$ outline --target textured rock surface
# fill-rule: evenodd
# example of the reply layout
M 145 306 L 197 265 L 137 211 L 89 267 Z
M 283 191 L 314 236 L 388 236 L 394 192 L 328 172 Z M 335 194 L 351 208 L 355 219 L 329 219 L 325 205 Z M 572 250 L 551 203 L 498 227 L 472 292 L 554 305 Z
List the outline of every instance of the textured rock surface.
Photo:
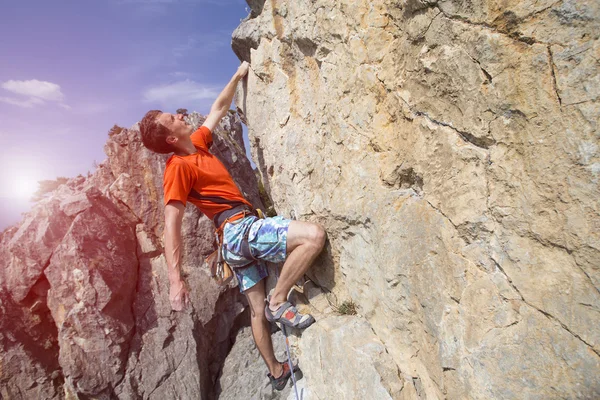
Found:
M 279 215 L 322 222 L 328 231 L 329 245 L 312 277 L 342 299 L 352 298 L 406 379 L 399 396 L 430 399 L 441 398 L 600 398 L 600 312 L 599 106 L 600 5 L 593 1 L 385 1 L 296 2 L 272 0 L 248 2 L 253 12 L 234 32 L 233 48 L 239 57 L 252 62 L 248 83 L 238 94 L 238 104 L 248 123 L 253 155 Z
M 184 220 L 183 233 L 185 254 L 183 267 L 191 292 L 192 308 L 182 313 L 172 313 L 168 299 L 168 285 L 162 240 L 163 213 L 162 198 L 162 176 L 166 157 L 152 154 L 142 147 L 137 126 L 114 133 L 104 147 L 109 158 L 91 176 L 74 178 L 40 201 L 19 225 L 1 233 L 0 242 L 0 398 L 12 399 L 89 398 L 197 399 L 214 397 L 214 384 L 231 345 L 230 331 L 240 325 L 236 318 L 244 310 L 244 302 L 237 288 L 220 288 L 211 280 L 203 263 L 203 256 L 212 251 L 213 224 L 193 207 L 188 207 Z M 215 133 L 215 153 L 231 170 L 241 189 L 260 208 L 257 180 L 244 153 L 240 120 L 235 114 L 229 114 Z M 190 122 L 197 126 L 204 118 L 192 113 Z
M 67 392 L 111 396 L 111 391 L 122 379 L 134 323 L 131 307 L 135 293 L 138 269 L 134 220 L 119 209 L 96 189 L 92 188 L 78 201 L 84 202 L 61 243 L 54 248 L 49 264 L 43 271 L 50 285 L 47 303 L 58 330 L 59 362 L 66 381 Z
M 376 336 L 368 322 L 361 318 L 346 316 L 330 316 L 320 320 L 318 324 L 304 333 L 298 343 L 297 352 L 305 379 L 309 386 L 304 399 L 398 399 L 404 386 L 397 366 L 387 351 L 385 346 Z
M 222 400 L 235 400 L 239 399 L 258 400 L 272 400 L 287 399 L 291 392 L 289 384 L 283 391 L 279 392 L 272 389 L 269 379 L 266 374 L 268 372 L 262 359 L 255 345 L 250 328 L 247 327 L 239 331 L 233 346 L 225 361 L 219 383 L 220 392 L 218 398 Z M 281 361 L 286 360 L 284 335 L 279 331 L 272 336 L 276 358 Z

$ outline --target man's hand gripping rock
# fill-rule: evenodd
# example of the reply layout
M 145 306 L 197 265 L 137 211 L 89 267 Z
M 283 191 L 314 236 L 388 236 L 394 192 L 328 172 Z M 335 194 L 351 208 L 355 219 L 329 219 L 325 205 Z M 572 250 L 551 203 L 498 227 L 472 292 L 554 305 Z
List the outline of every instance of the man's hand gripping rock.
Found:
M 177 311 L 181 311 L 188 307 L 190 303 L 190 297 L 189 290 L 186 284 L 183 280 L 177 280 L 170 283 L 170 291 L 169 298 L 172 310 Z

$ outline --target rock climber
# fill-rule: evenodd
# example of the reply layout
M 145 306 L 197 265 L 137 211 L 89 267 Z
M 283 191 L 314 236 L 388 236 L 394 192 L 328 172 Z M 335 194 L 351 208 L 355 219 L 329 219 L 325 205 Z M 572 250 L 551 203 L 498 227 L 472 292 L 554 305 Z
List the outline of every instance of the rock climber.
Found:
M 322 226 L 314 223 L 289 220 L 279 216 L 260 220 L 250 202 L 244 198 L 226 168 L 209 150 L 212 144 L 212 132 L 229 110 L 238 82 L 247 75 L 250 64 L 243 62 L 215 101 L 203 125 L 194 132 L 181 115 L 154 110 L 148 111 L 139 124 L 144 147 L 156 153 L 174 153 L 166 162 L 163 185 L 165 210 L 165 249 L 170 285 L 169 297 L 172 309 L 178 311 L 184 309 L 190 302 L 189 289 L 182 278 L 180 268 L 182 261 L 181 227 L 186 203 L 190 202 L 214 222 L 215 226 L 223 230 L 223 258 L 232 266 L 239 283 L 240 291 L 246 295 L 251 311 L 251 328 L 256 345 L 269 370 L 268 376 L 275 390 L 283 390 L 292 372 L 287 362 L 279 362 L 275 356 L 271 339 L 269 322 L 279 322 L 287 326 L 303 329 L 315 322 L 311 314 L 302 314 L 288 301 L 287 296 L 295 282 L 303 276 L 324 246 L 326 234 Z M 284 262 L 276 287 L 266 299 L 264 278 L 269 274 L 264 261 Z

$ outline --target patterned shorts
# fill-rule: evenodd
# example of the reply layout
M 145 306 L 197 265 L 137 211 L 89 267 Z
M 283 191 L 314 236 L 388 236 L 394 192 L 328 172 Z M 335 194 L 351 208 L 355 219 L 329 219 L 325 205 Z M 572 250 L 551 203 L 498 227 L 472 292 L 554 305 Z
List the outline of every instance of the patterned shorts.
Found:
M 240 291 L 243 292 L 252 287 L 268 275 L 268 270 L 264 261 L 279 263 L 286 259 L 287 236 L 290 220 L 278 216 L 270 218 L 260 219 L 254 216 L 249 216 L 240 220 L 225 224 L 223 234 L 223 257 L 232 268 L 235 273 L 239 283 Z M 247 233 L 251 254 L 259 260 L 248 259 L 243 256 L 241 248 L 243 239 Z

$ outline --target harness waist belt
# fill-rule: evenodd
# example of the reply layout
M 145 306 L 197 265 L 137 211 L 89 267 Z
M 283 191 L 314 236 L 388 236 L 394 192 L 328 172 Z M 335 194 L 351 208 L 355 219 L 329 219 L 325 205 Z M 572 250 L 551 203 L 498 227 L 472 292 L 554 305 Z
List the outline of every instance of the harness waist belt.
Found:
M 221 227 L 225 220 L 234 215 L 245 211 L 249 214 L 256 215 L 255 211 L 247 205 L 243 204 L 221 212 L 222 213 L 216 214 L 213 218 L 213 222 L 217 228 Z

